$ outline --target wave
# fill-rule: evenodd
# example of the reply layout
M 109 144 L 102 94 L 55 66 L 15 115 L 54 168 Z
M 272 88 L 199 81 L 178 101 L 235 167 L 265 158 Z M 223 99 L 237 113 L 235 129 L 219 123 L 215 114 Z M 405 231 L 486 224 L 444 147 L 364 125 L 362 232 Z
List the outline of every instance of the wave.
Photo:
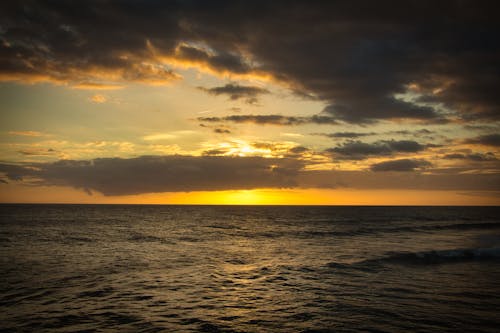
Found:
M 474 230 L 485 230 L 500 229 L 500 223 L 483 222 L 485 223 L 466 223 L 444 224 L 433 225 L 413 226 L 397 226 L 393 227 L 389 226 L 365 227 L 361 227 L 356 229 L 343 231 L 308 231 L 301 233 L 303 235 L 307 237 L 348 237 L 365 235 L 393 233 L 416 232 L 429 232 L 436 231 L 457 230 L 461 231 Z
M 500 228 L 500 223 L 484 222 L 483 223 L 479 222 L 480 223 L 460 223 L 444 225 L 438 225 L 426 226 L 414 227 L 415 230 L 424 230 L 422 231 L 429 230 L 466 230 L 483 229 L 487 230 Z
M 128 238 L 129 241 L 136 242 L 165 242 L 165 239 L 164 239 L 160 237 L 149 235 L 138 233 L 132 233 Z
M 496 247 L 494 248 L 453 249 L 447 250 L 436 250 L 417 252 L 389 252 L 386 256 L 379 258 L 368 259 L 348 264 L 344 263 L 331 262 L 326 265 L 330 268 L 339 269 L 366 269 L 375 266 L 388 264 L 403 265 L 434 265 L 478 261 L 500 261 L 500 248 Z
M 461 249 L 439 250 L 416 252 L 399 252 L 389 253 L 389 255 L 383 258 L 366 260 L 360 263 L 369 263 L 373 262 L 384 263 L 407 264 L 412 265 L 426 265 L 452 263 L 461 262 L 495 260 L 500 260 L 500 248 L 474 248 L 472 249 Z

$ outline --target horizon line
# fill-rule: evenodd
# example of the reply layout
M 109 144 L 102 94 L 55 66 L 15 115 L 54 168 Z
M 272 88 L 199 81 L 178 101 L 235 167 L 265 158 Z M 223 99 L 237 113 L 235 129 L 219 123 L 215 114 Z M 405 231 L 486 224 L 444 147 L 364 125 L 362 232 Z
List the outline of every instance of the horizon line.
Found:
M 490 205 L 486 204 L 482 205 L 466 205 L 468 204 L 460 205 L 452 204 L 448 205 L 444 204 L 430 204 L 420 205 L 410 204 L 406 205 L 402 204 L 372 204 L 374 205 L 366 204 L 291 204 L 216 204 L 202 203 L 204 204 L 190 203 L 80 203 L 76 202 L 72 203 L 66 202 L 51 202 L 47 203 L 39 202 L 0 202 L 0 205 L 65 205 L 98 206 L 228 206 L 253 207 L 257 206 L 266 207 L 338 207 L 500 207 L 500 205 Z

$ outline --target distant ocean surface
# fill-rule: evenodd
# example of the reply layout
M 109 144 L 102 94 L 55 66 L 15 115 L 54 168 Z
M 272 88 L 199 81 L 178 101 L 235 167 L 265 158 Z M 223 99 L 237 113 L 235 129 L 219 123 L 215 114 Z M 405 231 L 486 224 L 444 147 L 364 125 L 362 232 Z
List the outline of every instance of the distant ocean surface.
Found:
M 306 207 L 254 206 L 144 206 L 122 205 L 0 205 L 0 332 L 381 332 L 500 332 L 500 207 Z

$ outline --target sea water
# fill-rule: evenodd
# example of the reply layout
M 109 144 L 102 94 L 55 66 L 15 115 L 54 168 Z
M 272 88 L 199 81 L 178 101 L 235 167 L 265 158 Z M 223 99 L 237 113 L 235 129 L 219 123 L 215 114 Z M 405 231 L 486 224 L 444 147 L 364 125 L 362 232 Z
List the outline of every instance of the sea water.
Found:
M 498 332 L 500 328 L 500 207 L 368 207 L 226 206 L 54 205 L 0 205 L 0 332 L 9 332 L 369 332 Z

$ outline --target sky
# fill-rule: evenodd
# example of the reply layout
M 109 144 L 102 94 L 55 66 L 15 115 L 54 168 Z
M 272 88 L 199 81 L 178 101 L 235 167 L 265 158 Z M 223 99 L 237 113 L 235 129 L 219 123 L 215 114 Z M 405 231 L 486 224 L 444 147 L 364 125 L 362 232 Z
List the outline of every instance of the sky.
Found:
M 2 1 L 0 8 L 0 202 L 75 203 L 392 205 L 500 205 L 500 24 L 495 14 L 495 2 L 479 1 L 61 1 L 20 1 Z

